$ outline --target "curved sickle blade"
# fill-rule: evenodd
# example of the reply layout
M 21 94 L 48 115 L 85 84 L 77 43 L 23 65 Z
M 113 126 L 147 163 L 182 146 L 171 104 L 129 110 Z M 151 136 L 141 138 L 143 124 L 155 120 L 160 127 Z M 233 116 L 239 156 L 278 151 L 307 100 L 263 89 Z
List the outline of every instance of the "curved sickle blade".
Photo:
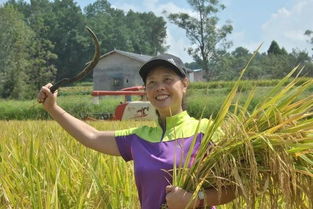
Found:
M 51 92 L 53 93 L 61 86 L 65 84 L 74 82 L 80 80 L 85 77 L 88 73 L 92 71 L 97 64 L 99 60 L 100 56 L 100 46 L 97 38 L 94 32 L 88 27 L 86 27 L 87 31 L 89 32 L 92 37 L 94 41 L 95 46 L 95 50 L 93 58 L 83 70 L 73 77 L 71 78 L 65 78 L 55 83 L 50 89 Z

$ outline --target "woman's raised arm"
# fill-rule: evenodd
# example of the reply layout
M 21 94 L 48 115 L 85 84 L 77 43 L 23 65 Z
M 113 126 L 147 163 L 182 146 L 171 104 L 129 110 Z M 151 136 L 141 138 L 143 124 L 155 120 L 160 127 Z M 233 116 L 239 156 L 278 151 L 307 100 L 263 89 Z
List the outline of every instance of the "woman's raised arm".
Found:
M 45 110 L 50 114 L 52 118 L 60 124 L 66 131 L 78 141 L 84 145 L 90 148 L 103 153 L 111 155 L 120 156 L 120 153 L 115 140 L 114 135 L 114 131 L 99 131 L 93 127 L 82 121 L 74 117 L 68 113 L 59 106 L 58 106 L 56 102 L 57 92 L 52 94 L 49 88 L 53 85 L 49 83 L 41 88 L 40 92 L 38 94 L 37 98 L 38 102 L 43 104 Z

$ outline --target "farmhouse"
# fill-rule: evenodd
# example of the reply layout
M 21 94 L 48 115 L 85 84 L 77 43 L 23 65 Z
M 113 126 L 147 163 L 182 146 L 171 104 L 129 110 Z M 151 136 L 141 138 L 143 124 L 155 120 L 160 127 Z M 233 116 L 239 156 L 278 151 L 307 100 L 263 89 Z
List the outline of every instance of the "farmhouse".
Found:
M 113 50 L 101 56 L 99 61 L 93 72 L 94 90 L 119 90 L 127 87 L 141 85 L 143 84 L 138 72 L 139 68 L 147 61 L 152 57 L 150 56 L 137 54 L 118 50 Z
M 93 79 L 94 85 L 93 87 L 95 91 L 104 90 L 119 90 L 123 88 L 134 86 L 143 85 L 143 83 L 140 77 L 138 72 L 141 66 L 147 61 L 151 58 L 151 56 L 132 53 L 119 50 L 116 49 L 101 56 L 99 61 L 93 72 Z M 202 76 L 198 76 L 203 72 L 195 72 L 187 68 L 191 82 L 201 80 Z

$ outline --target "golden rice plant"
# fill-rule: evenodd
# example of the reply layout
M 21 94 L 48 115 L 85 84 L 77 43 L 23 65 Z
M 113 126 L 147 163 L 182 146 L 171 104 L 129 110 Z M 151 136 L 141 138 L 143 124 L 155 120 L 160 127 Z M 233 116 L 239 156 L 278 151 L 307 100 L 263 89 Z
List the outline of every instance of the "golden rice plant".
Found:
M 237 198 L 230 205 L 234 208 L 267 208 L 276 209 L 280 208 L 305 209 L 313 208 L 313 114 L 313 95 L 301 99 L 301 93 L 313 86 L 313 79 L 310 79 L 300 85 L 296 78 L 301 72 L 301 67 L 296 67 L 271 90 L 267 95 L 252 111 L 248 111 L 250 103 L 254 96 L 254 90 L 250 93 L 244 104 L 240 105 L 235 99 L 237 94 L 239 81 L 248 65 L 247 65 L 221 107 L 217 116 L 207 129 L 193 165 L 189 168 L 191 157 L 191 150 L 183 166 L 173 168 L 173 184 L 189 191 L 194 191 L 194 198 L 201 189 L 214 188 L 220 192 L 224 188 L 231 188 L 236 190 Z M 212 137 L 219 127 L 223 129 L 223 136 L 212 146 Z M 286 86 L 286 81 L 291 80 Z
M 70 136 L 54 121 L 0 121 L 0 209 L 84 209 L 104 209 L 113 209 L 117 208 L 126 209 L 135 209 L 139 208 L 139 204 L 138 197 L 133 178 L 132 164 L 126 163 L 120 158 L 108 156 L 96 152 L 84 147 L 77 142 Z M 118 122 L 98 121 L 90 124 L 102 130 L 111 130 L 122 129 L 137 125 L 142 125 L 142 123 L 136 122 L 131 123 L 127 122 Z

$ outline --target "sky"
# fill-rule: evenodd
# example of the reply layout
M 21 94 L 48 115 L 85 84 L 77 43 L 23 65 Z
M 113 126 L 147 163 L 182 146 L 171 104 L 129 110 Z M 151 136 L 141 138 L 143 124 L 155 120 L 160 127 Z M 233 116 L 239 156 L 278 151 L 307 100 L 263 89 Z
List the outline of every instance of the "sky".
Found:
M 272 40 L 277 41 L 280 46 L 285 48 L 289 53 L 294 49 L 308 51 L 312 55 L 312 46 L 308 42 L 308 37 L 303 34 L 308 29 L 313 30 L 313 0 L 220 0 L 227 7 L 217 15 L 220 19 L 219 24 L 222 25 L 226 23 L 226 21 L 230 21 L 234 28 L 232 34 L 229 35 L 227 39 L 233 42 L 232 50 L 239 46 L 245 47 L 252 52 L 263 42 L 262 51 L 267 51 Z M 126 12 L 130 9 L 139 12 L 145 12 L 152 11 L 158 16 L 164 16 L 163 11 L 165 10 L 171 13 L 185 12 L 192 15 L 194 13 L 186 0 L 108 0 L 112 7 L 124 10 Z M 167 22 L 167 33 L 166 44 L 171 46 L 167 52 L 181 57 L 184 62 L 191 62 L 192 58 L 187 54 L 186 50 L 190 45 L 190 41 L 185 37 L 185 31 L 170 23 L 164 17 Z M 95 0 L 75 0 L 82 8 L 91 3 L 95 2 Z M 0 0 L 0 4 L 6 1 Z

